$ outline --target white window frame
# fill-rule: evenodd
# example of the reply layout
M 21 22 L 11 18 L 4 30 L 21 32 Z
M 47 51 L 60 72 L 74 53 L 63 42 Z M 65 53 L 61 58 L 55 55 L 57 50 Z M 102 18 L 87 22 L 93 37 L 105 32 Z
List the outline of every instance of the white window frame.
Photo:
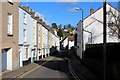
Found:
M 27 24 L 27 17 L 26 13 L 23 13 L 23 20 L 24 18 L 23 23 L 26 24 Z
M 8 0 L 8 2 L 13 3 L 13 0 Z
M 13 35 L 13 14 L 9 13 L 8 14 L 8 35 Z
M 23 32 L 24 42 L 27 42 L 26 37 L 26 29 L 23 29 Z

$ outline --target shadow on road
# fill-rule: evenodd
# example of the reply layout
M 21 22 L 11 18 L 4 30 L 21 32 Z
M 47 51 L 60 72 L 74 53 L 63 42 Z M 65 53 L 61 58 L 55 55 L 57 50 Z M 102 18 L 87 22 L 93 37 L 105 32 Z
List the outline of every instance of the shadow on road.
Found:
M 68 56 L 68 51 L 64 50 L 65 51 L 60 51 L 60 52 L 55 54 L 55 55 L 52 56 L 56 57 L 45 64 L 41 66 L 54 70 L 62 72 L 68 75 L 69 78 L 71 78 L 71 80 L 74 80 L 69 70 L 68 65 L 68 60 L 64 59 Z M 34 62 L 40 65 L 45 62 L 49 60 L 41 60 L 40 61 L 36 61 Z M 54 74 L 53 72 L 52 74 Z

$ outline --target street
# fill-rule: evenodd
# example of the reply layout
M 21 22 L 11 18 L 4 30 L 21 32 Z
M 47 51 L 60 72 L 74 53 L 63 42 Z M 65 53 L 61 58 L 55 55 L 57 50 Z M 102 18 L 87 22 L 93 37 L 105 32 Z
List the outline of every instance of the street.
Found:
M 66 56 L 63 52 L 57 56 L 51 56 L 44 59 L 42 59 L 38 61 L 34 62 L 37 64 L 40 64 L 38 66 L 32 69 L 27 72 L 26 72 L 18 77 L 19 78 L 28 78 L 26 79 L 34 78 L 45 79 L 45 78 L 49 79 L 53 78 L 54 79 L 59 79 L 64 80 L 62 79 L 69 80 L 73 80 L 73 78 L 70 72 L 68 64 L 68 60 L 65 59 L 65 55 Z

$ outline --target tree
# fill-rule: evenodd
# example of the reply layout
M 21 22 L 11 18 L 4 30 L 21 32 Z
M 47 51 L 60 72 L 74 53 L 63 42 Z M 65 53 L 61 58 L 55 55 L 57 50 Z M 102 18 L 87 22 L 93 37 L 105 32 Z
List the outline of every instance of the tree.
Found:
M 52 23 L 52 28 L 58 29 L 56 28 L 58 28 L 56 23 Z
M 107 12 L 107 24 L 109 33 L 108 31 L 107 35 L 111 38 L 118 38 L 116 39 L 120 40 L 120 18 L 119 13 L 120 15 L 119 11 L 111 9 L 110 7 L 109 10 Z M 103 24 L 103 22 L 93 17 L 90 17 L 95 20 L 92 22 L 87 26 L 85 27 L 87 27 L 96 21 L 98 21 L 98 22 Z M 96 36 L 92 36 L 93 40 L 95 40 L 95 38 L 96 38 L 100 35 Z M 92 34 L 94 35 L 93 31 Z
M 62 24 L 61 24 L 57 27 L 60 29 L 62 29 Z
M 115 11 L 113 11 L 112 12 L 111 7 L 108 12 L 108 24 L 107 24 L 109 28 L 109 29 L 110 30 L 108 34 L 110 37 L 114 37 L 113 36 L 118 38 L 119 40 L 120 38 L 120 19 L 119 12 Z
M 62 29 L 59 29 L 57 33 L 57 34 L 59 37 L 63 37 L 63 33 Z

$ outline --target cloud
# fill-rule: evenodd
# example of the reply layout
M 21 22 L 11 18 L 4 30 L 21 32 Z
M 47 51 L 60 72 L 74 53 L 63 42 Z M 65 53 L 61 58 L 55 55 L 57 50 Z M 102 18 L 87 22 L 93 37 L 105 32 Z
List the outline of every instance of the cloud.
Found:
M 60 0 L 57 2 L 70 5 L 78 4 L 76 3 L 80 1 L 81 0 Z
M 59 0 L 59 2 L 74 2 L 75 3 L 81 1 L 79 0 Z
M 77 2 L 58 2 L 63 4 L 72 5 L 77 4 Z
M 103 2 L 103 0 L 20 0 L 22 2 Z M 119 0 L 108 0 L 108 2 L 119 2 Z M 5 2 L 8 0 L 0 0 L 0 1 Z M 19 0 L 14 0 L 16 1 L 14 2 L 19 2 Z
M 36 12 L 35 15 L 41 17 L 39 18 L 43 18 L 46 17 L 42 14 L 38 12 Z
M 44 21 L 47 25 L 51 25 L 51 24 L 48 20 L 44 20 Z

